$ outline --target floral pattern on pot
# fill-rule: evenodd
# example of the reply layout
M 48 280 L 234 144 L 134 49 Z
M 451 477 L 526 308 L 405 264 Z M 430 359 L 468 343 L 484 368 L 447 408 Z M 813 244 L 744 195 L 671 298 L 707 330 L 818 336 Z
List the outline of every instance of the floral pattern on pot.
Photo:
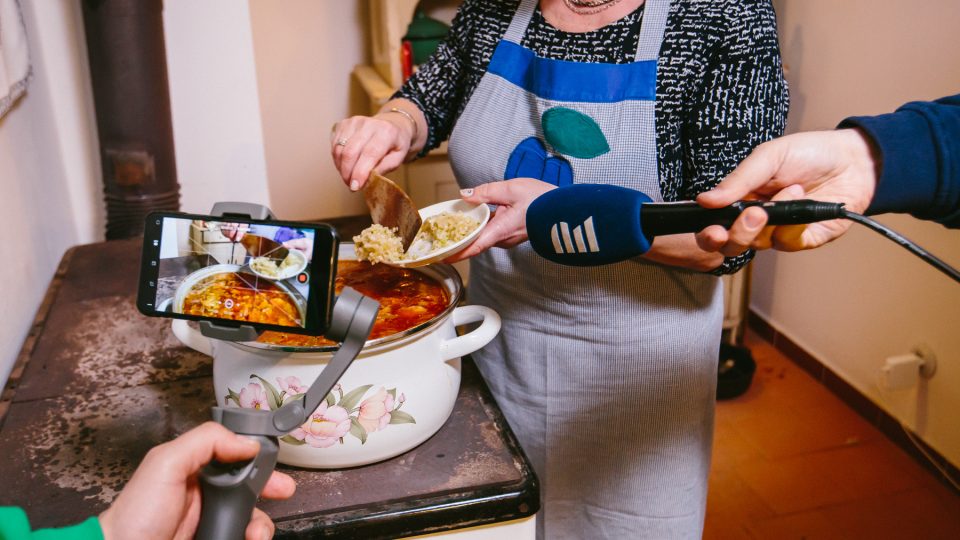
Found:
M 390 425 L 417 423 L 412 415 L 400 410 L 406 400 L 403 392 L 398 395 L 396 388 L 388 389 L 382 386 L 364 399 L 374 385 L 363 385 L 346 392 L 338 383 L 306 422 L 289 434 L 279 438 L 284 442 L 295 445 L 307 445 L 317 448 L 324 448 L 343 443 L 348 434 L 360 440 L 361 444 L 365 444 L 369 434 L 386 429 Z M 249 379 L 255 379 L 237 392 L 228 387 L 224 405 L 232 403 L 241 408 L 275 410 L 292 400 L 301 398 L 308 389 L 296 376 L 277 377 L 277 386 L 256 374 L 252 374 Z

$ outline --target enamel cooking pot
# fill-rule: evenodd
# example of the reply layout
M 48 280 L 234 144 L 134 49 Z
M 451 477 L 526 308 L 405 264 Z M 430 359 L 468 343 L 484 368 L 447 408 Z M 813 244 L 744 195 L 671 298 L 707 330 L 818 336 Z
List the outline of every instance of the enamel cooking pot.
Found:
M 448 294 L 449 301 L 445 309 L 429 321 L 399 333 L 369 341 L 327 398 L 302 426 L 280 439 L 279 461 L 284 464 L 310 468 L 339 468 L 363 465 L 391 458 L 415 447 L 437 432 L 451 413 L 458 393 L 461 376 L 460 358 L 481 348 L 496 336 L 501 326 L 500 317 L 494 310 L 481 306 L 457 306 L 463 296 L 463 283 L 457 271 L 451 265 L 436 264 L 415 269 L 438 281 Z M 173 333 L 186 345 L 213 358 L 213 379 L 217 402 L 222 406 L 248 407 L 273 410 L 306 389 L 332 358 L 337 347 L 293 347 L 254 342 L 230 342 L 207 338 L 184 320 L 173 320 Z M 353 243 L 340 245 L 339 260 L 354 260 Z M 455 327 L 471 323 L 481 323 L 476 328 L 458 337 Z

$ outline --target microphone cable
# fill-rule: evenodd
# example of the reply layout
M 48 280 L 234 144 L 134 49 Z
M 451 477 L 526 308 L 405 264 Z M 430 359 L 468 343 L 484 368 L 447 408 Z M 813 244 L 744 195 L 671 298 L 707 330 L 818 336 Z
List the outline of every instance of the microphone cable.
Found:
M 960 271 L 950 266 L 942 260 L 895 231 L 870 218 L 860 214 L 849 211 L 844 208 L 841 210 L 843 218 L 858 223 L 884 236 L 920 258 L 945 274 L 960 284 Z

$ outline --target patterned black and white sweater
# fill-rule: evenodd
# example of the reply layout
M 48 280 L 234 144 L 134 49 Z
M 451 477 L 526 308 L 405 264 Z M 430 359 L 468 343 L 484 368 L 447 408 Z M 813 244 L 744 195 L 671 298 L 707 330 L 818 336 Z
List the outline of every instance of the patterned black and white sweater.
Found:
M 688 200 L 717 184 L 759 143 L 783 134 L 789 99 L 782 69 L 774 11 L 770 0 L 676 0 L 670 9 L 658 64 L 656 124 L 661 193 L 665 201 Z M 504 36 L 520 0 L 464 0 L 447 37 L 435 53 L 395 94 L 412 101 L 424 112 L 430 130 L 424 152 L 447 140 L 455 123 L 485 71 L 498 41 Z M 632 63 L 638 45 L 643 6 L 625 17 L 591 33 L 567 33 L 550 26 L 538 7 L 520 45 L 545 58 L 583 62 Z M 739 257 L 728 258 L 716 273 L 735 272 L 752 257 L 752 251 Z

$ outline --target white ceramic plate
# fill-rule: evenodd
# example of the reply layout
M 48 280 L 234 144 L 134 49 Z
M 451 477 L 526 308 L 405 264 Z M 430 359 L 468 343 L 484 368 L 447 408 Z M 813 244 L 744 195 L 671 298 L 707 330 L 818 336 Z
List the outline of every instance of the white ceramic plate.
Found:
M 490 208 L 485 204 L 475 205 L 459 199 L 434 204 L 418 211 L 423 221 L 428 218 L 446 212 L 461 212 L 471 217 L 479 222 L 479 226 L 460 241 L 417 258 L 413 259 L 406 259 L 386 264 L 401 267 L 418 267 L 438 262 L 454 255 L 469 246 L 477 237 L 490 219 Z
M 262 278 L 274 281 L 279 281 L 291 278 L 297 275 L 305 269 L 307 265 L 307 261 L 304 253 L 298 250 L 290 248 L 288 251 L 288 255 L 294 255 L 298 257 L 298 263 L 289 267 L 275 276 L 271 276 L 260 272 L 248 264 L 246 267 L 253 273 Z

